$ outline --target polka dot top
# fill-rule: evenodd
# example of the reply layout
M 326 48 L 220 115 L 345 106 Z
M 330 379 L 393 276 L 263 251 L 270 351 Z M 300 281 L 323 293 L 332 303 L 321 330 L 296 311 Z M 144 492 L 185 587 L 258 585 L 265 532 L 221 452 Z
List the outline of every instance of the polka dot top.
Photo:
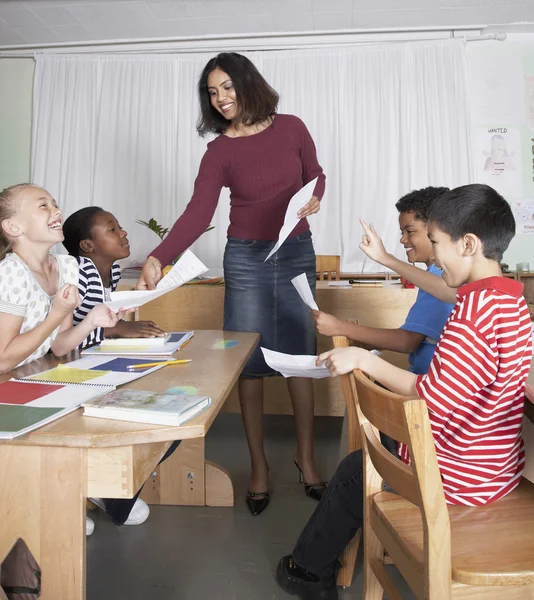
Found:
M 49 296 L 42 288 L 34 277 L 33 273 L 16 253 L 9 253 L 0 263 L 0 312 L 23 317 L 20 333 L 26 333 L 44 321 L 50 311 L 54 296 Z M 59 282 L 58 289 L 67 283 L 78 286 L 78 266 L 75 258 L 67 255 L 51 255 L 56 259 L 59 269 Z M 42 357 L 48 352 L 58 333 L 59 326 L 35 351 L 17 366 L 20 366 Z

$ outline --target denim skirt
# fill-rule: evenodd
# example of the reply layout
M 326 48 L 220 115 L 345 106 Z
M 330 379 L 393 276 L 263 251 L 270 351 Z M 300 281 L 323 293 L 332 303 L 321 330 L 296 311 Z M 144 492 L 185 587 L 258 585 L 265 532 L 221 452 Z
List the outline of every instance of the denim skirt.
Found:
M 224 255 L 225 298 L 224 311 L 224 327 L 225 331 L 256 332 L 260 334 L 260 341 L 244 368 L 241 376 L 248 378 L 266 377 L 278 374 L 265 363 L 260 346 L 283 353 L 315 355 L 316 351 L 316 333 L 310 310 L 301 299 L 291 282 L 294 277 L 306 273 L 312 291 L 315 298 L 316 264 L 311 232 L 309 231 L 298 236 L 287 239 L 276 253 L 266 262 L 263 262 L 274 245 L 275 241 L 247 240 L 228 237 Z

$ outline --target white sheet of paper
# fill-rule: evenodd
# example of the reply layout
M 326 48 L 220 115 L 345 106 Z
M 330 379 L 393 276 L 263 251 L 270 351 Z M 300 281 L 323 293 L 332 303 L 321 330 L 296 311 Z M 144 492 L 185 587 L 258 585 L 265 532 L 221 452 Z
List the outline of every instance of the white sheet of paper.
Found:
M 147 291 L 141 290 L 112 292 L 110 301 L 103 302 L 112 310 L 117 311 L 121 309 L 137 308 L 161 296 L 170 291 L 173 288 L 166 288 L 168 289 Z
M 174 288 L 184 284 L 198 276 L 208 271 L 208 269 L 190 250 L 186 250 L 168 274 L 157 284 L 156 289 Z
M 318 178 L 316 178 L 307 184 L 292 197 L 288 205 L 285 216 L 283 225 L 279 233 L 278 240 L 264 262 L 266 262 L 281 246 L 296 226 L 300 220 L 297 215 L 299 211 L 312 197 L 315 186 Z
M 296 290 L 303 301 L 307 306 L 313 310 L 320 310 L 313 296 L 306 274 L 303 273 L 298 276 L 292 279 L 291 281 Z
M 176 288 L 207 271 L 207 267 L 189 250 L 187 250 L 166 276 L 161 279 L 155 290 L 141 290 L 112 292 L 110 301 L 104 303 L 112 310 L 117 311 L 121 309 L 136 308 L 159 297 Z
M 319 367 L 315 365 L 318 356 L 300 355 L 291 355 L 277 352 L 261 347 L 266 363 L 272 368 L 280 373 L 285 377 L 305 377 L 317 379 L 325 378 L 331 376 L 328 370 L 324 365 Z

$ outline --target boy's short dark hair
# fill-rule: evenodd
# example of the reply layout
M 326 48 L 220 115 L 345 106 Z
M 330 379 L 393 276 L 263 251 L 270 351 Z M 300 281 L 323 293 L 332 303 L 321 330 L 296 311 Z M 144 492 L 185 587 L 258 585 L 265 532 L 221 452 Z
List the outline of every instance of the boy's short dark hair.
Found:
M 71 256 L 80 257 L 80 242 L 86 239 L 90 239 L 95 215 L 101 212 L 105 212 L 103 208 L 96 206 L 91 206 L 80 209 L 69 216 L 63 224 L 63 230 L 64 238 L 63 245 Z
M 447 187 L 436 187 L 430 186 L 428 187 L 413 191 L 400 198 L 395 205 L 399 213 L 404 213 L 413 212 L 415 215 L 415 219 L 426 223 L 428 219 L 428 211 L 431 203 L 438 197 L 451 190 Z
M 488 259 L 500 262 L 515 233 L 515 220 L 510 205 L 500 194 L 488 185 L 480 184 L 471 184 L 456 188 L 441 196 L 437 201 L 433 202 L 428 215 L 428 220 L 434 223 L 454 241 L 469 233 L 476 235 L 481 240 L 483 247 L 483 255 Z

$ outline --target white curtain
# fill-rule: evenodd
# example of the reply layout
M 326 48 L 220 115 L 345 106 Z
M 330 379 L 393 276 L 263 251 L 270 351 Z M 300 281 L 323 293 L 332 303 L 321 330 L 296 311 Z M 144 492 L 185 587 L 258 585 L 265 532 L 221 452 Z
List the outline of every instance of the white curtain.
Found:
M 389 249 L 401 257 L 395 200 L 409 191 L 429 185 L 457 186 L 469 182 L 471 173 L 464 44 L 459 39 L 326 49 L 253 52 L 247 54 L 281 96 L 280 112 L 296 114 L 306 123 L 316 143 L 319 160 L 328 178 L 321 212 L 311 220 L 317 254 L 342 254 L 342 271 L 351 272 L 382 270 L 375 264 L 365 260 L 358 246 L 361 236 L 359 217 L 374 223 Z M 189 201 L 199 163 L 207 142 L 196 135 L 195 124 L 198 117 L 197 78 L 210 56 L 205 54 L 178 55 L 94 56 L 38 56 L 35 75 L 32 162 L 32 181 L 48 189 L 59 202 L 66 216 L 85 205 L 100 205 L 114 213 L 129 232 L 132 244 L 131 264 L 140 263 L 158 242 L 156 235 L 134 222 L 152 217 L 170 227 Z M 209 267 L 220 268 L 228 222 L 229 194 L 224 189 L 213 223 L 217 229 L 203 235 L 192 249 Z

